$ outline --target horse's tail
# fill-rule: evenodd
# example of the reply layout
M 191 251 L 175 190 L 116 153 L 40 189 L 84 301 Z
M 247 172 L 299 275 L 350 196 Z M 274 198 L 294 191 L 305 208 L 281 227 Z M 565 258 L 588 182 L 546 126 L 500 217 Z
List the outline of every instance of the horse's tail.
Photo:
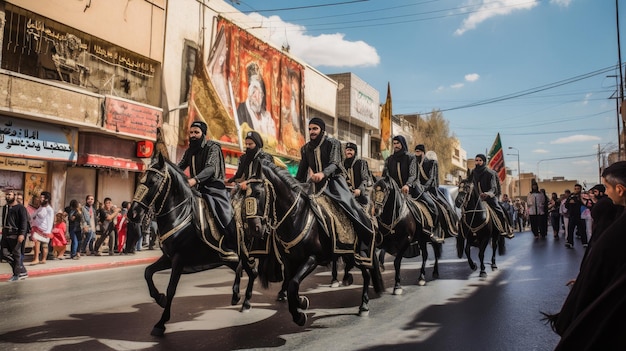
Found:
M 385 289 L 382 274 L 379 267 L 380 263 L 378 259 L 378 255 L 373 255 L 373 268 L 370 269 L 370 275 L 372 280 L 372 284 L 376 293 L 380 295 L 381 294 L 383 293 Z
M 465 247 L 465 236 L 460 231 L 456 238 L 456 242 L 457 254 L 458 258 L 462 258 L 464 253 Z

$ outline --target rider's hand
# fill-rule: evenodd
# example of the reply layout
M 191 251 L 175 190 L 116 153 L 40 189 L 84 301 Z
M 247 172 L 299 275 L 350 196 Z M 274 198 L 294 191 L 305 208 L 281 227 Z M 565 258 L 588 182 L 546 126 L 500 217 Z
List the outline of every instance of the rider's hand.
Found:
M 360 189 L 355 189 L 353 193 L 355 197 L 359 197 L 361 194 L 361 193 Z
M 401 189 L 402 193 L 407 194 L 409 193 L 409 187 L 408 185 L 404 185 Z
M 483 200 L 487 200 L 485 199 L 489 198 L 489 195 L 485 193 L 481 193 L 480 195 L 480 199 Z
M 241 181 L 243 182 L 239 183 L 240 188 L 242 191 L 246 191 L 247 189 L 247 182 L 245 181 Z
M 317 183 L 323 180 L 325 176 L 324 177 L 324 173 L 320 172 L 319 172 L 311 175 L 311 180 L 315 183 Z
M 188 183 L 190 187 L 194 187 L 197 183 L 196 179 L 194 178 L 189 178 L 188 181 Z

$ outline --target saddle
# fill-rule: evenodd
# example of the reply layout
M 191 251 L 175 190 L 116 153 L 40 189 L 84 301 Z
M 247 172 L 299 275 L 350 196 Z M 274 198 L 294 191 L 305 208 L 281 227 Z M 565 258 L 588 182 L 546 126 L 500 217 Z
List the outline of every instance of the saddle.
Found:
M 326 234 L 332 239 L 333 245 L 333 252 L 336 254 L 350 254 L 356 252 L 358 240 L 354 227 L 351 221 L 343 208 L 325 195 L 321 195 L 314 198 L 310 197 L 312 208 L 317 220 L 322 226 Z
M 434 228 L 434 222 L 429 210 L 426 205 L 417 200 L 411 199 L 407 203 L 410 211 L 414 217 L 418 222 L 422 224 L 424 231 L 428 232 L 432 235 L 433 233 L 429 230 Z
M 193 224 L 202 242 L 218 252 L 221 252 L 220 245 L 220 241 L 222 240 L 223 236 L 219 229 L 213 212 L 202 196 L 198 196 L 193 199 L 196 201 L 196 206 L 193 206 L 194 216 Z

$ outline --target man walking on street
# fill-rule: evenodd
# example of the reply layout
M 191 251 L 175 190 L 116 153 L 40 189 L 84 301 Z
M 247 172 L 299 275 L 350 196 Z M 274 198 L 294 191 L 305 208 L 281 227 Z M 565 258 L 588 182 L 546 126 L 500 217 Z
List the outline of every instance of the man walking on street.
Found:
M 588 244 L 587 242 L 586 227 L 585 221 L 581 217 L 581 210 L 582 204 L 581 195 L 582 187 L 580 184 L 576 184 L 573 191 L 566 201 L 567 212 L 569 215 L 569 221 L 567 231 L 567 240 L 566 247 L 572 249 L 574 246 L 574 232 L 577 231 L 580 236 L 583 247 L 586 248 Z
M 12 266 L 13 276 L 8 281 L 14 281 L 23 280 L 29 276 L 23 263 L 24 248 L 29 217 L 25 207 L 17 202 L 16 194 L 13 190 L 9 190 L 6 195 L 6 204 L 2 209 L 2 239 L 0 243 L 2 258 L 8 262 Z

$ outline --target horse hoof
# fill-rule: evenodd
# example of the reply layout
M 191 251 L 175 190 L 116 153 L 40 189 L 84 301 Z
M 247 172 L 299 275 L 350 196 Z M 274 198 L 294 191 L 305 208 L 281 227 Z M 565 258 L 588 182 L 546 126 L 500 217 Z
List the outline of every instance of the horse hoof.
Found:
M 241 307 L 240 312 L 245 313 L 249 312 L 251 310 L 251 306 L 249 302 L 244 302 Z
M 153 336 L 162 337 L 164 336 L 165 328 L 161 328 L 153 327 L 153 328 L 150 334 Z
M 472 271 L 476 271 L 477 269 L 477 265 L 473 264 L 475 265 L 470 265 L 470 267 Z
M 278 296 L 277 297 L 276 301 L 283 302 L 287 300 L 287 298 L 286 293 L 282 292 L 279 292 Z
M 498 270 L 498 267 L 496 265 L 492 265 L 491 267 L 492 271 L 494 271 Z
M 298 325 L 300 326 L 304 326 L 305 325 L 307 321 L 307 317 L 306 314 L 300 312 L 299 314 L 298 312 L 298 317 L 296 318 L 294 318 L 294 322 Z
M 479 277 L 484 278 L 488 277 L 487 276 L 486 272 L 485 271 L 481 271 L 479 275 Z
M 424 279 L 420 279 L 418 282 L 418 286 L 424 286 L 426 285 L 426 281 Z
M 300 309 L 305 310 L 307 310 L 308 309 L 310 304 L 309 299 L 305 296 L 303 296 L 299 298 L 299 305 Z
M 433 279 L 439 279 L 439 274 L 437 273 L 433 273 Z
M 240 300 L 241 299 L 239 295 L 233 294 L 231 301 L 231 305 L 233 305 L 233 306 L 238 304 Z
M 401 288 L 394 288 L 393 293 L 393 295 L 402 295 L 403 293 L 403 289 Z
M 335 280 L 333 280 L 330 285 L 331 288 L 336 288 L 340 286 L 339 281 Z
M 349 286 L 353 284 L 354 280 L 352 275 L 350 274 L 348 274 L 343 280 L 343 285 L 345 286 Z
M 369 316 L 369 309 L 365 308 L 360 308 L 359 311 L 358 315 L 361 317 L 365 317 Z
M 385 271 L 385 269 L 384 264 L 380 264 L 379 267 L 379 269 L 381 273 Z

